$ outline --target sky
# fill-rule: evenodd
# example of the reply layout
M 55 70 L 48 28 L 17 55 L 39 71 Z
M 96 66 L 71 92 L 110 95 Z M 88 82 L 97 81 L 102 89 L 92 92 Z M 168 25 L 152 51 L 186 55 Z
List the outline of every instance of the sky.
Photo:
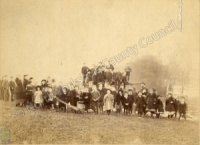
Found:
M 128 0 L 124 1 L 108 0 L 52 0 L 0 0 L 0 75 L 6 75 L 28 74 L 38 79 L 44 78 L 50 76 L 58 80 L 67 81 L 71 78 L 75 78 L 79 75 L 81 67 L 84 62 L 89 66 L 96 64 L 106 58 L 112 57 L 124 50 L 128 47 L 138 43 L 141 38 L 149 36 L 166 27 L 172 19 L 177 24 L 178 10 L 178 1 L 174 0 L 153 0 L 150 2 L 146 0 Z M 178 29 L 159 40 L 154 42 L 146 48 L 138 48 L 138 56 L 133 56 L 117 64 L 117 67 L 124 67 L 126 63 L 136 60 L 147 55 L 153 55 L 161 59 L 163 63 L 168 63 L 172 59 L 177 59 L 185 69 L 191 69 L 191 76 L 199 81 L 199 0 L 184 0 L 182 8 L 182 33 Z

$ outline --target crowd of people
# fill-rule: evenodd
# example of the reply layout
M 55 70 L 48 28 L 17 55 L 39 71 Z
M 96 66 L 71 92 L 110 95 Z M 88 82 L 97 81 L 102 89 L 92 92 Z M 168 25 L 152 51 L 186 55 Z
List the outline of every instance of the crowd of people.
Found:
M 92 82 L 94 86 L 95 85 L 98 85 L 98 83 L 102 83 L 104 84 L 106 83 L 110 85 L 114 85 L 117 89 L 118 87 L 119 89 L 120 85 L 124 85 L 125 88 L 130 79 L 130 75 L 132 70 L 129 63 L 127 63 L 125 68 L 122 72 L 118 70 L 117 71 L 109 60 L 108 63 L 104 64 L 101 62 L 100 61 L 98 65 L 93 64 L 92 68 L 89 68 L 84 62 L 82 67 L 81 72 L 83 76 L 83 85 L 88 85 L 89 82 Z
M 100 81 L 96 83 L 90 80 L 87 85 L 84 81 L 83 84 L 84 85 L 75 85 L 69 89 L 65 86 L 57 86 L 54 79 L 49 77 L 42 80 L 40 85 L 34 85 L 33 80 L 34 78 L 24 74 L 24 78 L 16 77 L 17 78 L 10 77 L 10 81 L 8 80 L 8 76 L 4 76 L 0 81 L 0 99 L 8 102 L 10 97 L 12 101 L 16 101 L 16 107 L 25 107 L 31 105 L 36 109 L 47 110 L 45 109 L 60 111 L 66 111 L 69 107 L 74 113 L 78 113 L 79 110 L 83 110 L 87 114 L 91 109 L 94 114 L 100 114 L 105 112 L 109 115 L 113 112 L 115 112 L 117 116 L 123 113 L 127 115 L 136 114 L 140 117 L 145 116 L 149 111 L 152 117 L 157 116 L 155 117 L 160 118 L 160 114 L 164 113 L 165 110 L 168 114 L 168 118 L 177 117 L 177 112 L 179 115 L 179 121 L 181 117 L 186 118 L 187 106 L 183 97 L 179 98 L 179 101 L 170 91 L 167 95 L 166 100 L 164 103 L 162 98 L 155 89 L 147 89 L 145 83 L 141 83 L 141 88 L 138 92 L 134 87 L 126 89 L 123 84 L 118 88 L 111 84 L 107 81 Z M 83 76 L 85 82 L 87 77 Z M 90 71 L 89 69 L 86 71 Z

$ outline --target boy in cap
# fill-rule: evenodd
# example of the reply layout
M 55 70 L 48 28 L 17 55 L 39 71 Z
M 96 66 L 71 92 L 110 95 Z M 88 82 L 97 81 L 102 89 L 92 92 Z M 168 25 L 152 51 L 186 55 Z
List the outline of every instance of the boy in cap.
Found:
M 144 110 L 145 105 L 146 107 L 146 102 L 144 97 L 142 96 L 142 92 L 139 91 L 138 93 L 138 97 L 136 99 L 135 104 L 136 102 L 136 106 L 138 113 L 139 118 L 141 116 L 145 113 Z
M 180 100 L 180 102 L 178 106 L 179 114 L 179 119 L 178 120 L 182 119 L 180 118 L 183 117 L 186 121 L 186 117 L 187 105 L 185 102 L 185 98 L 183 96 Z
M 124 93 L 124 112 L 125 114 L 129 114 L 130 112 L 130 99 L 128 97 L 128 93 L 126 90 Z
M 175 111 L 174 102 L 175 104 L 174 99 L 171 92 L 169 92 L 167 96 L 166 103 L 166 109 L 165 109 L 168 113 L 168 118 L 173 118 L 174 113 L 175 115 Z

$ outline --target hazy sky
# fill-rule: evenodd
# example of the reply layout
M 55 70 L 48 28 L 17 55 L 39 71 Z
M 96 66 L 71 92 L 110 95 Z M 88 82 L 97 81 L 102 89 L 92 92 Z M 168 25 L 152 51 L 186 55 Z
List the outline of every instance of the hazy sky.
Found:
M 146 37 L 153 34 L 168 25 L 172 19 L 177 24 L 178 6 L 178 0 L 152 0 L 151 2 L 146 0 L 72 0 L 0 0 L 0 67 L 1 75 L 6 74 L 12 75 L 21 74 L 30 74 L 37 78 L 51 76 L 60 80 L 62 79 L 67 81 L 70 77 L 76 77 L 80 71 L 81 65 L 85 62 L 89 65 L 97 63 L 105 58 L 111 57 L 117 54 L 129 46 L 135 45 L 141 37 Z M 194 76 L 199 74 L 199 47 L 199 23 L 198 0 L 184 0 L 182 10 L 183 19 L 182 20 L 182 33 L 177 30 L 157 41 L 145 48 L 139 50 L 137 55 L 118 64 L 122 66 L 128 62 L 136 60 L 142 56 L 151 54 L 160 58 L 163 62 L 167 62 L 171 59 L 177 58 L 186 69 L 190 68 Z

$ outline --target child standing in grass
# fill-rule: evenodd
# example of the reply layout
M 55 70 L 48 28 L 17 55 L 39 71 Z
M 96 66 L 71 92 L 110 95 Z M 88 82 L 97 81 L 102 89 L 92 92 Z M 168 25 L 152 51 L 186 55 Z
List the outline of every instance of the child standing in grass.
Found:
M 172 95 L 172 93 L 168 93 L 167 99 L 166 102 L 166 109 L 164 110 L 166 110 L 168 114 L 168 118 L 173 118 L 173 116 L 175 113 L 175 103 L 174 99 Z
M 119 115 L 121 111 L 122 107 L 122 101 L 121 103 L 123 96 L 124 98 L 123 94 L 123 91 L 121 90 L 119 90 L 117 95 L 116 96 L 115 101 L 114 105 L 115 103 L 116 113 L 118 115 Z
M 144 108 L 146 104 L 145 98 L 142 96 L 142 92 L 138 92 L 138 97 L 136 99 L 136 101 L 135 101 L 138 113 L 138 115 L 139 117 L 143 115 L 144 113 Z
M 156 108 L 156 117 L 159 118 L 160 116 L 160 114 L 164 113 L 163 102 L 162 104 L 161 96 L 157 95 Z
M 178 95 L 175 94 L 174 96 L 174 100 L 175 114 L 175 119 L 177 117 L 178 109 L 179 104 Z
M 37 108 L 42 106 L 43 101 L 42 92 L 39 86 L 38 87 L 37 85 L 36 90 L 34 94 L 34 107 Z
M 112 94 L 111 95 L 111 90 L 109 89 L 108 88 L 107 93 L 104 97 L 104 101 L 105 109 L 106 110 L 108 115 L 110 115 L 112 108 L 113 110 L 114 98 Z
M 128 97 L 128 92 L 125 91 L 124 94 L 124 114 L 129 114 L 130 112 L 130 99 Z
M 187 105 L 185 102 L 185 98 L 183 97 L 182 97 L 179 104 L 178 108 L 179 112 L 179 121 L 182 116 L 186 121 L 186 117 Z

